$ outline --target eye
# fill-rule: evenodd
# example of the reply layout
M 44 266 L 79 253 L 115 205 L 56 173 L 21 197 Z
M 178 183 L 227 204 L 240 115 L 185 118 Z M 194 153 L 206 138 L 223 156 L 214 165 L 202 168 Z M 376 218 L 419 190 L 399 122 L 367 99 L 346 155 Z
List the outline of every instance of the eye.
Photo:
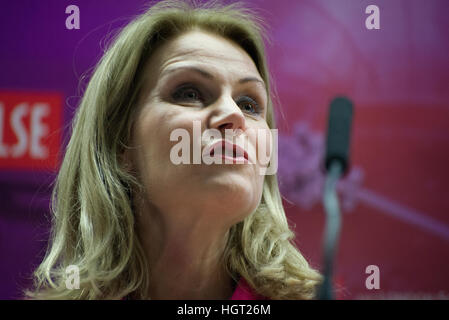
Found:
M 183 85 L 180 87 L 178 87 L 172 95 L 172 98 L 176 100 L 177 101 L 181 101 L 190 102 L 202 100 L 202 96 L 200 91 L 193 86 L 191 85 Z
M 244 96 L 239 99 L 238 98 L 237 104 L 241 107 L 243 111 L 248 113 L 257 115 L 261 113 L 261 109 L 259 105 L 255 100 L 250 97 L 246 96 Z

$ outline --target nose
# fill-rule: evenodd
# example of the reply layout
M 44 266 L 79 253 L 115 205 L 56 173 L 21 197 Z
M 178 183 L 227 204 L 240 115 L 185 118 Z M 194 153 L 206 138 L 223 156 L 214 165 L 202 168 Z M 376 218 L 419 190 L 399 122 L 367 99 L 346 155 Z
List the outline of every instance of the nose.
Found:
M 231 97 L 224 97 L 216 101 L 214 108 L 212 108 L 212 113 L 209 119 L 209 128 L 219 130 L 223 134 L 225 134 L 225 129 L 230 129 L 234 132 L 238 130 L 245 131 L 246 129 L 245 116 L 240 108 Z

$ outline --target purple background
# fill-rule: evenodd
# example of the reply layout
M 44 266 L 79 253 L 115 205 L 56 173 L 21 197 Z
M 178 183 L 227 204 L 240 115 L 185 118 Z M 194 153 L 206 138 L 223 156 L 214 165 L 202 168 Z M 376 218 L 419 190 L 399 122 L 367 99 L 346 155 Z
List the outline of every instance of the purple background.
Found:
M 394 294 L 449 298 L 449 169 L 449 58 L 449 20 L 447 16 L 449 4 L 446 0 L 422 1 L 418 0 L 372 1 L 347 0 L 257 1 L 246 1 L 261 11 L 270 26 L 272 44 L 268 50 L 269 60 L 284 115 L 278 114 L 281 135 L 279 149 L 281 187 L 289 220 L 296 226 L 298 245 L 313 266 L 319 267 L 321 259 L 321 245 L 324 217 L 320 200 L 323 178 L 319 170 L 319 161 L 322 154 L 328 102 L 337 94 L 347 94 L 356 103 L 352 145 L 352 170 L 346 179 L 339 184 L 343 213 L 343 227 L 336 267 L 336 280 L 347 289 L 338 294 L 341 299 L 388 297 Z M 67 128 L 79 100 L 80 88 L 84 88 L 87 79 L 81 75 L 89 72 L 101 56 L 111 33 L 125 24 L 144 9 L 146 1 L 45 1 L 2 1 L 0 13 L 0 90 L 60 92 L 64 98 L 64 142 L 68 139 Z M 33 171 L 29 169 L 15 170 L 0 168 L 0 299 L 17 298 L 30 272 L 42 257 L 48 235 L 49 219 L 48 204 L 54 172 Z M 379 266 L 381 275 L 381 290 L 367 290 L 365 286 L 365 267 L 371 264 Z M 365 25 L 365 7 L 374 3 L 380 7 L 380 30 L 366 30 Z M 67 30 L 65 8 L 74 3 L 80 8 L 81 21 L 80 30 Z

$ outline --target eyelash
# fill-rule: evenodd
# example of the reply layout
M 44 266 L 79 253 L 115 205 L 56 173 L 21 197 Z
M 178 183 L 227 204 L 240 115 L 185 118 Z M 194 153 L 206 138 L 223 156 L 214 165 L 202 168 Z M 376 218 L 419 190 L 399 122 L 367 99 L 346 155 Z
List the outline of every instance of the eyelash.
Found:
M 201 94 L 200 90 L 196 89 L 196 87 L 191 85 L 183 85 L 179 87 L 178 87 L 172 95 L 172 98 L 176 101 L 195 101 L 199 99 L 199 100 L 204 101 L 203 95 Z M 260 115 L 262 112 L 262 110 L 258 103 L 252 98 L 248 96 L 242 96 L 237 103 L 242 103 L 240 102 L 248 103 L 252 104 L 255 111 L 253 112 L 248 112 L 251 114 L 256 115 Z M 188 98 L 182 97 L 182 93 L 192 89 L 196 92 L 197 96 L 197 98 Z M 186 100 L 181 100 L 184 99 Z

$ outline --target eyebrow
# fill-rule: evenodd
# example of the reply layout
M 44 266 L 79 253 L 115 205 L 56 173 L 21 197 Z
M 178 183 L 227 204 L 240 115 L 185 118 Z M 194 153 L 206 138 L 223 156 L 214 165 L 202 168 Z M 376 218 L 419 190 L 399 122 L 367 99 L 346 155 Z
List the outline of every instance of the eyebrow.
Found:
M 216 77 L 215 76 L 201 68 L 194 66 L 183 66 L 181 67 L 173 68 L 169 68 L 165 70 L 162 72 L 162 76 L 166 75 L 164 74 L 169 74 L 179 70 L 184 70 L 184 69 L 195 72 L 208 79 L 213 79 Z M 241 84 L 254 81 L 254 82 L 258 82 L 262 84 L 264 88 L 266 87 L 264 81 L 259 78 L 255 77 L 246 77 L 239 79 L 239 83 Z

